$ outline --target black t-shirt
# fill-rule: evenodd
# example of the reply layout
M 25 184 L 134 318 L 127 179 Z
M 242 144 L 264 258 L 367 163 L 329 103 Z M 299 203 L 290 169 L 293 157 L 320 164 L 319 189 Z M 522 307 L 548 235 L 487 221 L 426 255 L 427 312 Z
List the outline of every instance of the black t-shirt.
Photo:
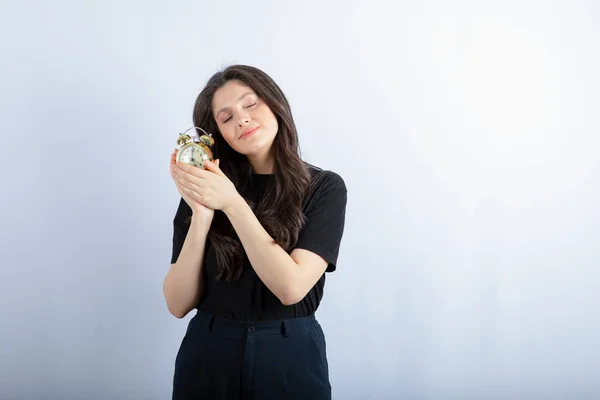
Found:
M 230 282 L 216 280 L 217 272 L 216 254 L 208 239 L 206 243 L 203 276 L 205 283 L 202 296 L 196 308 L 239 321 L 257 321 L 308 316 L 316 311 L 322 298 L 325 281 L 325 273 L 299 303 L 289 306 L 283 305 L 279 300 L 264 284 L 247 261 L 240 278 Z M 300 233 L 295 248 L 306 249 L 323 257 L 328 263 L 326 272 L 333 272 L 336 268 L 338 254 L 344 229 L 347 192 L 344 180 L 334 172 L 308 165 L 313 179 L 318 179 L 316 184 L 303 200 L 303 212 L 307 219 L 304 227 Z M 191 214 L 191 210 L 185 201 L 181 198 L 174 220 L 174 231 L 171 263 L 175 263 L 183 245 L 189 226 L 185 221 Z M 267 182 L 273 175 L 254 174 L 250 185 L 240 194 L 244 197 L 257 201 L 264 192 Z

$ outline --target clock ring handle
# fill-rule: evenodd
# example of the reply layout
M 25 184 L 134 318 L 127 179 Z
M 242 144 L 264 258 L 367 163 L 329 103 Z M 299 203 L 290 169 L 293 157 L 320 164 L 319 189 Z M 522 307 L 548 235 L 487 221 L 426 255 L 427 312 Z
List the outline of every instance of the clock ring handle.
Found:
M 187 133 L 189 130 L 194 129 L 198 129 L 202 131 L 205 134 L 210 137 L 212 137 L 212 134 L 208 133 L 203 129 L 202 128 L 193 126 L 193 127 L 188 128 L 187 130 L 182 133 L 182 135 Z

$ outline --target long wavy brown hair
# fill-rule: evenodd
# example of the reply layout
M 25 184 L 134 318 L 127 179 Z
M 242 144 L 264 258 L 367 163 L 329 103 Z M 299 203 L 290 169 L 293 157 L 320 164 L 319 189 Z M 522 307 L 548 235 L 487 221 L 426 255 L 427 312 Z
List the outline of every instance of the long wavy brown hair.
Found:
M 301 158 L 297 131 L 288 100 L 280 88 L 271 77 L 258 68 L 245 65 L 232 65 L 214 74 L 196 99 L 193 112 L 194 126 L 202 128 L 213 135 L 215 142 L 213 150 L 214 157 L 220 159 L 220 168 L 240 192 L 248 183 L 252 173 L 252 168 L 247 157 L 232 149 L 221 134 L 213 114 L 212 103 L 215 92 L 231 80 L 236 80 L 249 87 L 266 103 L 276 117 L 278 124 L 278 131 L 274 139 L 272 150 L 275 162 L 273 179 L 268 180 L 265 193 L 257 204 L 253 204 L 250 199 L 245 199 L 253 208 L 255 214 L 262 225 L 275 241 L 286 251 L 291 251 L 305 222 L 305 217 L 302 211 L 302 202 L 311 185 L 311 176 L 307 165 Z M 237 234 L 225 214 L 216 210 L 208 237 L 216 253 L 218 268 L 217 279 L 233 280 L 238 278 L 242 273 L 247 257 Z

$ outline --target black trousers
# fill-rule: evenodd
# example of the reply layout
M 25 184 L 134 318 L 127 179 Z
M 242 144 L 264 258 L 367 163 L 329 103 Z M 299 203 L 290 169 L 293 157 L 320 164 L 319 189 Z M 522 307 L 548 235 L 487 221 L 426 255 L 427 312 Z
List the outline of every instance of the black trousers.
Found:
M 331 395 L 325 339 L 320 325 L 314 316 L 276 321 L 240 322 L 230 320 L 199 310 L 190 322 L 176 357 L 172 399 L 233 400 L 331 400 Z

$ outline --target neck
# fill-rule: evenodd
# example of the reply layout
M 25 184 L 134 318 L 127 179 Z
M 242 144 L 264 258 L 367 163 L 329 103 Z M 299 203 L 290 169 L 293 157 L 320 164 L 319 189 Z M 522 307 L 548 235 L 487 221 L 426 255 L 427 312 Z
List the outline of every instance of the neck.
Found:
M 255 155 L 249 155 L 248 159 L 252 167 L 254 173 L 259 174 L 274 174 L 274 157 L 270 154 L 257 154 Z

